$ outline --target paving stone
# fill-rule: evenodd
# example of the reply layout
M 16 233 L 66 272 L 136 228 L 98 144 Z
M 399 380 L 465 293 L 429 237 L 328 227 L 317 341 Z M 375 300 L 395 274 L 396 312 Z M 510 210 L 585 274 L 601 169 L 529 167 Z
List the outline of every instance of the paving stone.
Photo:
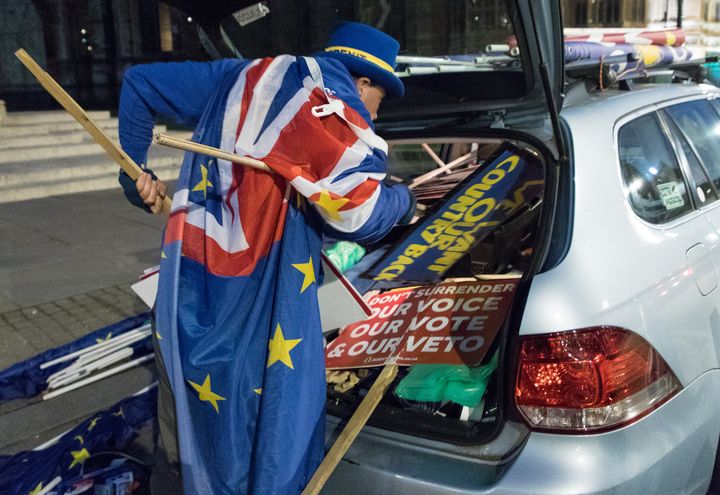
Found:
M 66 313 L 57 313 L 50 316 L 57 323 L 64 328 L 72 329 L 78 320 L 74 317 Z
M 11 327 L 7 325 L 0 325 L 0 351 L 0 370 L 10 366 L 14 363 L 32 356 L 36 352 L 36 348 L 29 343 Z
M 69 298 L 64 298 L 54 302 L 54 303 L 62 308 L 67 309 L 75 306 L 74 305 L 73 301 Z
M 37 307 L 31 307 L 31 308 L 27 308 L 22 310 L 22 314 L 28 318 L 32 319 L 36 317 L 40 314 Z
M 56 343 L 45 331 L 31 323 L 26 321 L 15 324 L 13 327 L 16 333 L 20 335 L 37 353 L 52 347 L 55 347 Z
M 5 320 L 9 322 L 25 320 L 26 319 L 22 312 L 19 310 L 14 310 L 3 314 Z
M 45 303 L 38 305 L 38 309 L 44 314 L 46 315 L 50 315 L 58 312 L 63 310 L 61 307 L 54 303 Z

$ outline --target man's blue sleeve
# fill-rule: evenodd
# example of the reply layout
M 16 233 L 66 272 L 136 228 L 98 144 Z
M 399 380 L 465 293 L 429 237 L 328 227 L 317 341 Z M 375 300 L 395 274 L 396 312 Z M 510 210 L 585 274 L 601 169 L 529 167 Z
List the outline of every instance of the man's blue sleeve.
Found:
M 415 212 L 416 198 L 405 184 L 390 184 L 380 181 L 378 185 L 380 190 L 378 198 L 369 217 L 359 228 L 347 229 L 347 221 L 342 224 L 324 216 L 326 233 L 331 237 L 350 240 L 366 244 L 376 242 L 386 235 L 394 225 L 410 223 Z M 374 131 L 374 126 L 369 113 L 359 96 L 351 76 L 340 62 L 326 57 L 317 57 L 322 73 L 324 86 L 333 96 L 342 100 L 344 104 L 357 111 Z M 387 173 L 387 158 L 385 154 L 376 150 L 372 155 L 368 155 L 358 167 L 344 172 L 334 179 L 338 181 L 352 173 L 363 174 Z
M 228 59 L 211 62 L 189 62 L 157 63 L 133 66 L 125 73 L 121 91 L 119 107 L 119 134 L 121 146 L 137 164 L 146 165 L 147 151 L 151 143 L 154 124 L 159 114 L 179 124 L 194 127 L 198 122 L 203 112 L 218 84 L 229 72 L 239 65 L 248 62 L 237 59 Z

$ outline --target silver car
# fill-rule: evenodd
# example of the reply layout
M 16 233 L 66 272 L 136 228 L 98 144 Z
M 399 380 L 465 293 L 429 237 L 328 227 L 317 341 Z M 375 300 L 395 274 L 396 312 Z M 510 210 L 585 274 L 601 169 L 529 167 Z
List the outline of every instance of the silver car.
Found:
M 720 109 L 718 88 L 700 85 L 666 85 L 625 91 L 610 91 L 586 96 L 582 102 L 562 109 L 562 124 L 571 147 L 570 170 L 561 177 L 550 251 L 545 266 L 528 281 L 526 300 L 517 306 L 504 341 L 496 392 L 497 411 L 481 416 L 480 425 L 434 417 L 441 435 L 423 439 L 409 432 L 431 437 L 425 424 L 395 421 L 393 432 L 388 429 L 390 406 L 375 414 L 374 425 L 363 431 L 327 485 L 327 493 L 498 493 L 527 494 L 604 493 L 701 494 L 718 492 L 718 440 L 720 432 L 720 297 L 719 282 L 720 241 Z M 495 421 L 497 429 L 482 437 L 481 427 Z

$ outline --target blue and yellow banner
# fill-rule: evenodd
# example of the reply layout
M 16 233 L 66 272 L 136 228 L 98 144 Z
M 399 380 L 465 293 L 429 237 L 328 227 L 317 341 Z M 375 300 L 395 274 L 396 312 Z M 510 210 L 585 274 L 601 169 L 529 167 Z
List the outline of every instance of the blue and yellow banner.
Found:
M 435 283 L 479 241 L 502 224 L 531 199 L 541 194 L 543 183 L 543 168 L 538 159 L 508 143 L 503 145 L 497 154 L 455 188 L 438 209 L 417 223 L 415 229 L 390 249 L 382 259 L 362 276 L 376 281 L 408 283 Z

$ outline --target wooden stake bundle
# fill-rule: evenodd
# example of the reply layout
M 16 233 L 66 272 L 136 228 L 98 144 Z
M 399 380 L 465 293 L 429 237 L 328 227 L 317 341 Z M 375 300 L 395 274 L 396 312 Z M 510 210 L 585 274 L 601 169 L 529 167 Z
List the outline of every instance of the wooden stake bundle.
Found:
M 318 494 L 377 406 L 397 374 L 399 368 L 393 364 L 388 364 L 384 368 L 324 459 L 304 491 L 302 495 L 313 495 Z M 39 82 L 62 107 L 67 110 L 119 166 L 135 181 L 143 170 L 97 125 L 67 92 L 31 58 L 23 48 L 14 53 Z M 261 161 L 228 153 L 222 150 L 191 142 L 163 136 L 155 142 L 212 156 L 271 172 L 270 168 Z M 46 399 L 86 384 L 84 380 L 67 387 L 47 394 Z M 171 200 L 166 196 L 163 200 L 163 212 L 170 214 Z M 130 367 L 150 359 L 152 355 L 125 364 L 121 368 Z M 109 372 L 105 372 L 86 380 L 99 379 Z M 116 372 L 121 371 L 120 367 L 112 369 Z

